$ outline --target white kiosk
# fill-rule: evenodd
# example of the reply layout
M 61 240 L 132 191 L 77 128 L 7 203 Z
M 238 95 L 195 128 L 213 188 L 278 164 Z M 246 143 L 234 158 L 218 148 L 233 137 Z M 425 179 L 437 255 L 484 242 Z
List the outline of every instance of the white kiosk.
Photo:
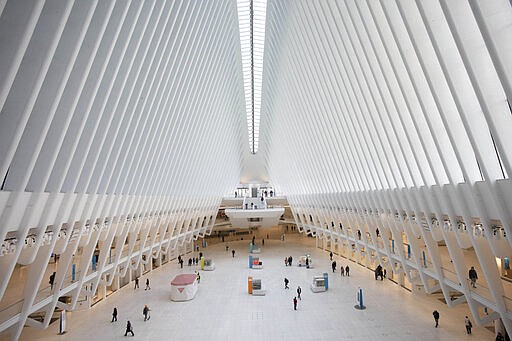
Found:
M 204 259 L 204 257 L 200 260 L 201 270 L 210 271 L 216 270 L 215 269 L 215 264 L 212 259 Z
M 300 267 L 304 266 L 307 268 L 312 268 L 313 266 L 313 264 L 311 256 L 309 254 L 305 254 L 307 255 L 300 256 L 298 262 L 298 266 Z
M 256 245 L 251 242 L 249 245 L 249 252 L 255 254 L 261 253 L 261 249 L 256 247 Z
M 266 294 L 266 289 L 262 286 L 261 279 L 253 279 L 250 275 L 248 278 L 248 292 L 254 296 L 265 296 Z
M 176 301 L 185 301 L 193 299 L 197 293 L 198 287 L 197 277 L 196 274 L 180 274 L 175 277 L 171 282 L 171 300 Z
M 251 254 L 249 256 L 249 268 L 254 269 L 261 269 L 263 268 L 263 264 L 259 257 L 256 257 Z
M 317 292 L 323 292 L 328 290 L 328 273 L 323 273 L 323 275 L 318 275 L 313 277 L 313 280 L 311 286 L 311 290 L 316 293 Z

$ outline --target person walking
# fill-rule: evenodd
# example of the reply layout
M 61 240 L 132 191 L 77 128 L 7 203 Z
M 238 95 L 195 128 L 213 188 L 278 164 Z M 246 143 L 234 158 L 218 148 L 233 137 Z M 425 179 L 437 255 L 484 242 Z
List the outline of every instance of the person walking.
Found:
M 144 321 L 146 321 L 150 319 L 149 311 L 151 310 L 149 308 L 146 304 L 143 309 Z
M 292 266 L 292 256 L 289 256 L 288 258 L 288 262 L 289 266 Z
M 475 288 L 476 288 L 476 281 L 478 278 L 477 273 L 473 266 L 472 266 L 470 270 L 469 271 L 469 278 L 471 282 L 472 287 Z
M 285 266 L 288 266 L 288 257 L 285 257 L 284 262 L 285 262 Z
M 340 272 L 341 276 L 344 276 L 345 269 L 344 266 L 341 266 Z
M 232 250 L 232 255 L 233 259 L 235 255 L 235 251 L 233 248 Z
M 138 288 L 139 288 L 139 279 L 140 278 L 136 277 L 135 280 L 134 290 Z
M 148 277 L 146 280 L 146 286 L 145 290 L 150 290 L 151 289 L 150 286 L 150 281 Z
M 264 239 L 262 239 L 262 246 L 264 246 L 265 242 L 264 243 Z
M 295 296 L 293 300 L 294 310 L 297 310 L 297 302 L 298 302 L 296 297 Z
M 350 269 L 348 265 L 345 267 L 345 270 L 346 276 L 350 276 L 349 273 Z
M 180 266 L 182 270 L 183 268 L 184 261 L 182 257 L 180 260 Z
M 468 316 L 465 316 L 465 325 L 467 334 L 471 334 L 472 324 Z
M 118 314 L 117 307 L 114 307 L 112 315 L 112 318 L 111 323 L 113 322 L 117 322 L 117 316 Z
M 309 259 L 306 255 L 306 260 L 305 265 L 306 263 L 306 268 L 309 269 Z
M 300 286 L 298 286 L 296 292 L 297 290 L 297 296 L 300 301 L 301 299 L 301 291 L 302 291 Z
M 336 261 L 333 261 L 332 263 L 332 267 L 333 273 L 335 273 L 337 264 L 336 265 Z
M 330 255 L 330 260 L 331 262 L 333 258 L 333 254 L 331 250 Z
M 289 284 L 289 280 L 286 278 L 284 278 L 285 289 L 289 289 L 288 284 Z
M 225 247 L 226 253 L 228 253 L 229 249 L 229 247 L 227 243 Z
M 133 337 L 134 335 L 133 328 L 130 321 L 129 320 L 127 321 L 126 330 L 124 336 L 127 336 L 128 333 L 131 333 Z
M 50 276 L 49 278 L 50 290 L 53 290 L 54 280 L 55 280 L 56 272 L 53 272 Z
M 438 328 L 439 322 L 438 323 L 440 315 L 438 311 L 436 310 L 434 310 L 433 315 L 434 318 L 436 323 L 435 328 Z

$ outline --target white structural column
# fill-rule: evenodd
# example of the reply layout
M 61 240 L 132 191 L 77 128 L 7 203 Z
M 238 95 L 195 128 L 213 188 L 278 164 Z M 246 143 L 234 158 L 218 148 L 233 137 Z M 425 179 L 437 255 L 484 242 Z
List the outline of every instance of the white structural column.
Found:
M 2 240 L 0 259 L 0 332 L 8 333 L 12 339 L 18 339 L 25 324 L 40 328 L 47 327 L 57 306 L 68 310 L 88 308 L 93 300 L 102 298 L 108 290 L 113 290 L 181 253 L 190 251 L 194 240 L 211 232 L 221 199 L 238 183 L 243 155 L 246 151 L 247 132 L 244 111 L 245 105 L 236 1 L 230 1 L 42 1 L 22 2 L 9 0 L 0 4 L 1 53 L 0 116 L 0 236 Z M 25 273 L 27 280 L 22 288 L 15 287 L 19 271 Z M 48 275 L 56 271 L 52 289 L 48 283 Z M 53 254 L 57 254 L 58 264 L 52 265 Z
M 503 265 L 512 254 L 512 190 L 510 156 L 512 148 L 512 121 L 509 66 L 506 61 L 511 52 L 510 35 L 505 35 L 512 19 L 511 2 L 502 0 L 482 1 L 422 1 L 332 0 L 315 2 L 305 1 L 267 1 L 266 40 L 263 77 L 261 146 L 271 178 L 278 191 L 286 194 L 300 230 L 324 241 L 319 244 L 371 268 L 381 264 L 398 284 L 429 293 L 442 292 L 449 306 L 467 302 L 478 325 L 500 318 L 508 332 L 512 334 L 512 285 L 504 276 Z M 467 272 L 474 265 L 479 277 L 477 288 L 471 287 Z

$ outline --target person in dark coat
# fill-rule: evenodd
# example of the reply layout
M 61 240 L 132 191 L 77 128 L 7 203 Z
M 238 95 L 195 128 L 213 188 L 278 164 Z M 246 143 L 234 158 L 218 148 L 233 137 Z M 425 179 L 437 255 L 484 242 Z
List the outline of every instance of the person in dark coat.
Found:
M 134 335 L 134 334 L 132 326 L 130 321 L 129 320 L 127 321 L 126 330 L 124 336 L 127 336 L 128 333 L 131 333 L 133 337 Z
M 436 323 L 435 328 L 438 328 L 438 323 L 440 315 L 438 311 L 436 310 L 434 310 L 433 315 L 434 318 Z
M 146 321 L 150 319 L 149 312 L 150 310 L 148 306 L 146 304 L 143 309 L 144 321 Z
M 465 325 L 467 333 L 467 334 L 471 334 L 472 324 L 468 316 L 465 316 Z
M 117 307 L 114 307 L 112 315 L 112 319 L 111 322 L 117 321 L 117 316 L 118 314 Z
M 333 255 L 332 251 L 331 253 L 330 251 L 330 259 L 332 262 Z
M 150 282 L 148 277 L 146 280 L 146 286 L 145 290 L 150 290 L 151 289 L 150 286 Z
M 54 272 L 50 275 L 49 280 L 49 282 L 51 290 L 53 290 L 54 280 L 55 280 L 56 272 Z
M 297 296 L 300 301 L 301 299 L 301 288 L 299 285 L 297 288 Z
M 297 302 L 298 302 L 296 297 L 295 296 L 293 300 L 294 310 L 297 310 Z
M 288 258 L 288 262 L 289 266 L 292 266 L 292 256 L 289 256 Z
M 138 288 L 139 288 L 139 280 L 137 276 L 135 279 L 135 281 L 134 290 Z
M 232 255 L 233 259 L 235 255 L 235 251 L 233 248 L 232 250 Z
M 336 270 L 336 265 L 337 267 L 336 261 L 333 261 L 332 264 L 332 266 L 333 274 Z
M 348 265 L 347 265 L 345 269 L 345 272 L 346 276 L 350 276 L 349 273 L 350 269 Z
M 472 266 L 470 270 L 469 271 L 469 279 L 471 280 L 471 284 L 473 288 L 476 288 L 476 281 L 478 278 L 477 273 L 473 266 Z
M 286 278 L 284 278 L 285 289 L 289 289 L 288 284 L 289 284 L 289 280 Z

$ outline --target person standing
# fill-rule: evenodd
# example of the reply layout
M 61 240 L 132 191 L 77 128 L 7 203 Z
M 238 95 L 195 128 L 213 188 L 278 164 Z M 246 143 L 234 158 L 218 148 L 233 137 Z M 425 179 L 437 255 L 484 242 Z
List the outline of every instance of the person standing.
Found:
M 264 246 L 264 242 L 265 243 L 263 238 L 262 241 L 262 246 Z
M 285 262 L 285 266 L 288 266 L 288 257 L 285 257 L 284 262 Z
M 135 279 L 135 283 L 134 290 L 138 288 L 139 288 L 139 279 L 137 276 Z
M 349 273 L 350 269 L 348 265 L 345 267 L 345 270 L 346 276 L 350 276 Z
M 229 247 L 227 243 L 225 247 L 226 253 L 228 253 L 229 249 Z
M 232 250 L 232 255 L 233 259 L 235 255 L 235 251 L 233 248 Z
M 150 319 L 149 311 L 151 310 L 149 308 L 146 304 L 143 309 L 144 321 L 146 321 Z
M 472 324 L 468 316 L 465 316 L 465 325 L 467 334 L 471 334 Z
M 335 273 L 337 264 L 336 265 L 336 261 L 333 261 L 332 263 L 332 267 L 333 273 Z
M 341 266 L 340 272 L 342 277 L 343 276 L 344 276 L 345 269 L 344 266 Z
M 50 290 L 53 290 L 54 280 L 55 280 L 56 272 L 53 272 L 50 276 L 49 278 Z
M 333 254 L 331 250 L 330 255 L 330 259 L 332 262 L 333 256 Z
M 128 333 L 131 333 L 133 337 L 134 335 L 134 334 L 132 326 L 130 321 L 129 320 L 127 321 L 126 330 L 124 336 L 127 336 Z
M 469 278 L 471 282 L 472 287 L 475 288 L 476 288 L 476 280 L 478 279 L 476 269 L 475 271 L 473 265 L 469 271 Z
M 180 267 L 183 268 L 184 261 L 182 257 L 180 260 Z
M 297 310 L 297 302 L 298 302 L 296 297 L 295 296 L 293 300 L 294 310 Z
M 305 265 L 306 263 L 306 268 L 309 268 L 309 259 L 306 255 L 306 262 Z
M 151 289 L 150 286 L 150 282 L 148 277 L 146 280 L 146 286 L 145 290 L 150 290 Z
M 438 323 L 440 315 L 438 311 L 436 310 L 434 310 L 433 315 L 434 318 L 436 323 L 435 328 L 438 328 L 439 323 Z
M 300 301 L 301 299 L 301 288 L 299 285 L 297 288 L 297 296 Z
M 289 289 L 288 284 L 289 284 L 289 280 L 285 277 L 284 279 L 285 289 Z
M 112 318 L 111 323 L 113 322 L 117 322 L 117 316 L 118 314 L 117 307 L 114 307 L 112 315 Z

